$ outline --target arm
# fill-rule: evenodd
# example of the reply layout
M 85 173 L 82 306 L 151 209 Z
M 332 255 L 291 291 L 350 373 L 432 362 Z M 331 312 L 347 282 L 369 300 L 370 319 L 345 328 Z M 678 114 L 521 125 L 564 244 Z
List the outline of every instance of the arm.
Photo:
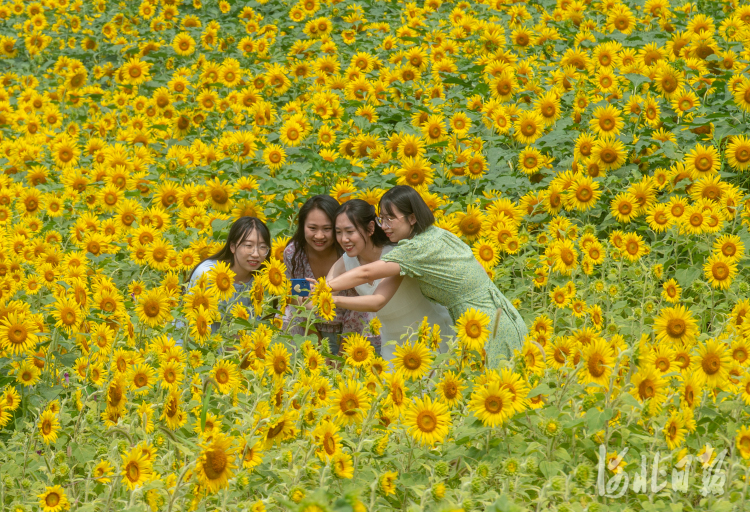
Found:
M 329 282 L 345 272 L 346 272 L 345 264 L 343 260 L 343 256 L 339 258 L 331 268 L 327 276 L 326 277 L 326 281 Z M 336 294 L 336 292 L 333 293 Z
M 391 299 L 398 289 L 403 279 L 403 276 L 393 276 L 384 279 L 380 282 L 372 295 L 351 297 L 345 296 L 334 296 L 334 302 L 337 307 L 350 310 L 364 312 L 376 312 L 383 308 Z
M 350 289 L 362 284 L 374 282 L 376 280 L 391 277 L 400 276 L 401 267 L 398 263 L 379 260 L 372 263 L 366 264 L 345 272 L 328 282 L 328 284 L 334 292 Z M 382 282 L 376 290 L 382 286 Z

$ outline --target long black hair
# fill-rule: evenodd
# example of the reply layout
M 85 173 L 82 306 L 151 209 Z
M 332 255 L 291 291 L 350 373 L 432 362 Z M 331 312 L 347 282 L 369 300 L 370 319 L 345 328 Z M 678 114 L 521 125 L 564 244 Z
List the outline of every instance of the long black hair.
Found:
M 408 217 L 413 214 L 417 222 L 412 227 L 412 235 L 421 234 L 435 222 L 435 217 L 424 200 L 416 190 L 409 186 L 403 185 L 397 185 L 386 192 L 381 198 L 380 203 L 380 215 L 384 214 L 394 216 L 394 207 L 403 214 L 404 214 L 408 223 Z
M 333 197 L 326 195 L 317 195 L 308 199 L 301 208 L 298 215 L 297 228 L 289 243 L 294 243 L 294 252 L 291 259 L 291 267 L 290 271 L 292 276 L 296 276 L 303 270 L 302 255 L 304 253 L 306 244 L 305 235 L 305 226 L 306 220 L 311 211 L 317 209 L 323 211 L 330 221 L 332 228 L 335 224 L 335 220 L 336 212 L 339 207 L 339 203 Z M 334 236 L 334 245 L 336 250 L 339 255 L 343 252 Z
M 202 263 L 208 260 L 214 260 L 228 262 L 230 267 L 235 265 L 235 258 L 230 246 L 235 245 L 235 248 L 244 241 L 247 236 L 251 234 L 254 230 L 258 231 L 263 242 L 270 248 L 271 246 L 271 235 L 266 225 L 259 218 L 248 216 L 244 216 L 235 221 L 230 228 L 225 245 L 219 251 L 200 262 L 191 272 L 190 276 L 187 281 L 189 283 L 197 267 Z M 271 254 L 270 249 L 265 258 L 267 262 L 270 258 Z M 257 269 L 254 274 L 258 272 Z
M 380 225 L 378 225 L 375 207 L 361 199 L 351 199 L 342 204 L 338 209 L 336 213 L 336 219 L 340 214 L 345 214 L 365 240 L 369 237 L 375 247 L 382 247 L 390 243 L 389 239 Z M 372 235 L 367 235 L 368 227 L 372 221 L 374 225 L 374 231 Z

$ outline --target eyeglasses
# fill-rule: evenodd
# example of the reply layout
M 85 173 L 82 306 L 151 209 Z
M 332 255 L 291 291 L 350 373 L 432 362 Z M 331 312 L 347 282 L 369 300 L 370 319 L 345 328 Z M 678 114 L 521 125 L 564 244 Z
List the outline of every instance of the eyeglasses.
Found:
M 378 223 L 381 227 L 388 226 L 390 227 L 395 220 L 404 218 L 404 216 L 395 217 L 390 215 L 387 215 L 383 216 L 377 217 Z
M 262 245 L 258 246 L 251 244 L 242 244 L 241 247 L 245 250 L 249 252 L 249 254 L 253 254 L 257 251 L 259 255 L 264 256 L 264 257 L 270 252 L 270 248 L 266 245 Z

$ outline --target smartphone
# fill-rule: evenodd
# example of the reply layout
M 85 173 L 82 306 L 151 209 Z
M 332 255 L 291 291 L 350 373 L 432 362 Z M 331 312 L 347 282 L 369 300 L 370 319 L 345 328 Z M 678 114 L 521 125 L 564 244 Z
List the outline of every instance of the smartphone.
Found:
M 309 296 L 310 287 L 310 283 L 305 279 L 291 279 L 292 289 L 292 295 L 296 296 L 305 297 Z

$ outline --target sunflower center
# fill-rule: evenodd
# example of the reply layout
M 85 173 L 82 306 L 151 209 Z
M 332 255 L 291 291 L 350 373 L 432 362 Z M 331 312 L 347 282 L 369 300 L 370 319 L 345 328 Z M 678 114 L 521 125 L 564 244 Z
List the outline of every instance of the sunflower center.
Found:
M 600 152 L 600 159 L 607 164 L 611 164 L 617 160 L 617 154 L 613 149 L 607 148 Z
M 695 165 L 696 169 L 702 172 L 707 172 L 712 168 L 713 162 L 712 158 L 707 155 L 702 155 L 695 159 Z
M 150 300 L 145 303 L 143 308 L 145 315 L 151 318 L 158 316 L 160 311 L 160 307 L 158 302 L 154 300 Z
M 21 344 L 25 342 L 27 338 L 27 331 L 23 325 L 14 325 L 7 331 L 7 335 L 8 339 L 11 343 L 16 345 Z
M 644 400 L 651 398 L 655 395 L 655 390 L 654 383 L 649 379 L 645 379 L 639 386 L 639 394 Z
M 479 338 L 482 333 L 482 327 L 480 323 L 476 321 L 469 321 L 466 326 L 466 333 L 469 337 L 474 338 Z
M 727 279 L 730 273 L 729 268 L 727 264 L 722 262 L 716 262 L 711 268 L 712 274 L 715 279 L 720 281 Z
M 345 398 L 345 399 L 341 401 L 341 409 L 343 413 L 350 416 L 356 414 L 356 410 L 359 406 L 357 398 L 353 396 L 349 396 Z
M 405 355 L 403 365 L 408 369 L 413 371 L 417 369 L 421 366 L 421 358 L 418 354 L 411 354 Z
M 369 354 L 369 353 L 365 348 L 361 347 L 356 347 L 352 354 L 352 358 L 356 361 L 359 362 L 366 360 Z
M 421 411 L 416 419 L 416 423 L 419 429 L 423 432 L 429 433 L 435 430 L 437 426 L 437 418 L 432 411 Z
M 328 455 L 333 455 L 336 451 L 336 442 L 333 436 L 327 433 L 324 438 L 323 445 L 324 449 Z
M 596 353 L 591 356 L 588 362 L 587 367 L 589 372 L 593 377 L 597 378 L 602 376 L 605 372 L 605 367 L 603 363 L 603 358 L 600 354 Z
M 276 357 L 273 363 L 274 372 L 278 375 L 279 375 L 285 372 L 287 368 L 287 364 L 285 358 L 281 357 Z
M 135 482 L 139 481 L 141 472 L 139 467 L 137 463 L 132 461 L 127 464 L 126 470 L 126 476 L 131 482 Z
M 503 402 L 501 397 L 492 395 L 485 398 L 485 407 L 486 411 L 492 414 L 496 414 L 502 411 L 503 406 Z
M 210 480 L 215 480 L 221 477 L 227 466 L 228 461 L 226 453 L 220 449 L 216 448 L 208 451 L 204 454 L 205 460 L 203 467 L 206 477 Z
M 139 388 L 144 386 L 148 383 L 148 379 L 146 375 L 141 373 L 137 374 L 134 378 L 134 384 Z
M 674 338 L 678 338 L 684 335 L 686 331 L 686 324 L 684 320 L 678 318 L 674 318 L 669 320 L 667 324 L 667 332 L 669 336 Z
M 708 353 L 703 359 L 701 363 L 702 368 L 705 373 L 709 375 L 713 375 L 719 371 L 721 366 L 721 362 L 719 356 L 713 353 Z
M 46 496 L 45 501 L 46 506 L 52 508 L 56 507 L 60 502 L 60 495 L 55 492 L 51 492 Z
M 42 431 L 45 436 L 50 434 L 52 430 L 52 425 L 50 421 L 49 420 L 45 420 L 42 424 Z
M 750 160 L 750 148 L 744 147 L 735 151 L 735 155 L 734 156 L 737 161 L 744 164 Z

